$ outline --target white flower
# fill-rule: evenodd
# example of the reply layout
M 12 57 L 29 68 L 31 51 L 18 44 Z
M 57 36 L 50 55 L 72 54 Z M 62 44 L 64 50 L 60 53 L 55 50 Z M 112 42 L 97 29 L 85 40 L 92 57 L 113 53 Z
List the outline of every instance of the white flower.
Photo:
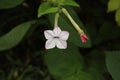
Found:
M 69 36 L 69 32 L 65 31 L 61 31 L 61 29 L 57 26 L 52 30 L 45 30 L 44 33 L 45 37 L 47 40 L 45 46 L 46 49 L 51 49 L 55 47 L 55 46 L 60 49 L 66 49 L 67 48 L 67 44 L 66 40 L 67 40 Z

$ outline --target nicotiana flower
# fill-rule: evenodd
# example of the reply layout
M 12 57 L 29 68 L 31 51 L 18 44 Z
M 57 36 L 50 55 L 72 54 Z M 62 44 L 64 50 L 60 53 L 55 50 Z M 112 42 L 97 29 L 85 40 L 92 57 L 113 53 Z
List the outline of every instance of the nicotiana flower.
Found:
M 67 48 L 67 44 L 66 40 L 67 40 L 69 36 L 69 32 L 65 31 L 61 31 L 61 30 L 58 26 L 54 26 L 56 27 L 52 30 L 45 30 L 44 33 L 45 37 L 47 40 L 45 46 L 46 49 L 51 49 L 55 47 L 55 46 L 60 49 L 66 49 Z
M 82 42 L 85 43 L 86 43 L 87 39 L 88 41 L 88 36 L 87 38 L 86 34 L 81 34 L 80 37 Z

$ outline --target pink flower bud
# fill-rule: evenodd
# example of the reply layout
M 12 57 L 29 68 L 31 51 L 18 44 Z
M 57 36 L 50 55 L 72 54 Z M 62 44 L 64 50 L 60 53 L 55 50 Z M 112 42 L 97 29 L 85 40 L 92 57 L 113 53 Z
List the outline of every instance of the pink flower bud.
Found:
M 88 41 L 88 36 L 87 38 L 86 34 L 81 34 L 81 36 L 80 37 L 82 42 L 85 43 L 86 43 L 87 39 Z

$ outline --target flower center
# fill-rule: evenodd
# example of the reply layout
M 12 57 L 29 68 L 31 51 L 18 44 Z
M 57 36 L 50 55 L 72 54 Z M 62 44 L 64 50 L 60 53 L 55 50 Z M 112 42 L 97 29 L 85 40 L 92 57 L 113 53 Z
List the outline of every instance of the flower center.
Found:
M 59 38 L 59 36 L 55 36 L 54 38 Z

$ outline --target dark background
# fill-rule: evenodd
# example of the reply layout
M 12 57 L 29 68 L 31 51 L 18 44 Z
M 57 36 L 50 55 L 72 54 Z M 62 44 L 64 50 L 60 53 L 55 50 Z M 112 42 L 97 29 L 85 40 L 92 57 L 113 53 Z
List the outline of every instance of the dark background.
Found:
M 41 55 L 40 50 L 44 50 L 44 45 L 45 41 L 44 37 L 43 32 L 46 28 L 45 26 L 50 25 L 49 21 L 46 16 L 43 16 L 40 24 L 36 24 L 37 26 L 31 29 L 31 34 L 27 35 L 20 43 L 20 44 L 13 48 L 12 49 L 0 52 L 0 80 L 18 80 L 19 77 L 23 74 L 24 76 L 28 76 L 31 78 L 32 78 L 35 80 L 48 80 L 52 79 L 52 77 L 47 68 Z M 81 52 L 82 50 L 83 56 L 86 56 L 88 53 L 89 52 L 95 49 L 97 49 L 101 51 L 110 50 L 118 50 L 120 49 L 120 45 L 119 38 L 120 40 L 119 28 L 114 18 L 115 13 L 114 12 L 110 13 L 107 13 L 107 6 L 108 0 L 75 0 L 80 4 L 80 8 L 74 8 L 78 15 L 81 20 L 85 26 L 85 27 L 89 33 L 92 41 L 92 47 L 90 48 L 84 48 L 86 49 L 80 48 Z M 26 1 L 22 4 L 14 8 L 0 10 L 0 34 L 1 36 L 8 32 L 13 28 L 19 24 L 26 21 L 37 19 L 37 13 L 38 7 L 41 2 L 40 0 L 24 0 Z M 106 80 L 113 80 L 107 71 L 104 75 Z M 29 80 L 29 78 L 25 77 L 25 79 L 23 80 Z M 24 71 L 26 74 L 24 75 Z M 12 75 L 11 77 L 9 76 Z

